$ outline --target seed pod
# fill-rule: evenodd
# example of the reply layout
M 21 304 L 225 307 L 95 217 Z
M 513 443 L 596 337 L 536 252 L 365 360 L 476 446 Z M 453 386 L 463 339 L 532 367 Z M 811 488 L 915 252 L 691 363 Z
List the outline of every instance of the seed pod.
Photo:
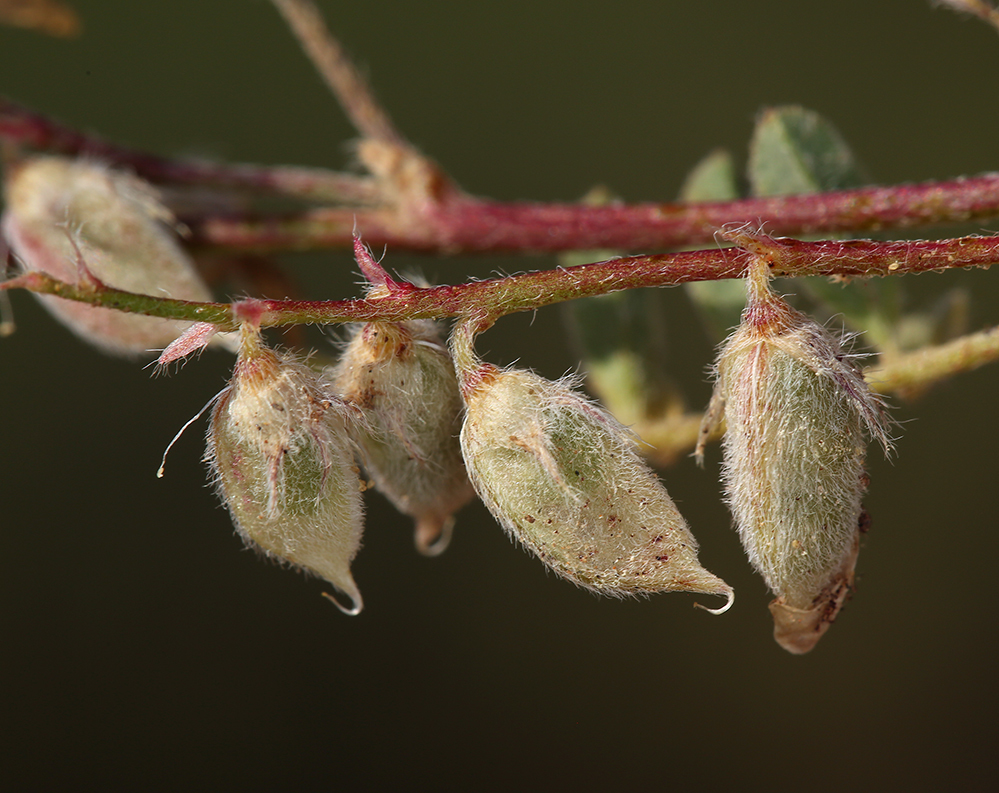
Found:
M 366 419 L 355 436 L 365 469 L 377 487 L 399 511 L 416 519 L 415 544 L 419 552 L 432 556 L 444 551 L 449 541 L 455 512 L 475 495 L 466 475 L 458 439 L 463 408 L 451 357 L 441 339 L 438 324 L 428 321 L 409 321 L 400 323 L 374 322 L 359 326 L 338 364 L 329 373 L 335 393 L 364 411 Z
M 199 301 L 211 300 L 211 295 L 194 265 L 165 224 L 171 220 L 170 212 L 160 204 L 152 187 L 136 177 L 83 160 L 47 156 L 33 158 L 15 166 L 6 181 L 6 206 L 0 230 L 26 270 L 42 272 L 67 283 L 77 283 L 79 273 L 74 241 L 89 272 L 106 285 L 137 293 Z M 166 346 L 191 323 L 127 313 L 47 295 L 35 295 L 50 312 L 77 335 L 108 353 L 134 357 Z
M 735 597 L 729 585 L 699 566 L 696 542 L 661 482 L 634 452 L 632 438 L 613 418 L 571 389 L 567 381 L 552 382 L 528 371 L 496 368 L 482 363 L 459 370 L 467 411 L 460 439 L 469 474 L 481 499 L 508 533 L 540 557 L 554 571 L 584 588 L 614 597 L 668 591 L 685 591 L 725 596 L 729 602 L 712 613 L 725 612 Z
M 795 654 L 808 652 L 833 622 L 853 585 L 866 476 L 864 472 L 865 429 L 889 448 L 881 400 L 871 392 L 839 340 L 770 290 L 768 261 L 758 256 L 747 277 L 748 298 L 741 325 L 723 346 L 716 367 L 716 388 L 702 427 L 697 453 L 701 458 L 706 437 L 725 419 L 723 479 L 728 502 L 748 558 L 777 597 L 770 605 L 778 644 Z
M 258 546 L 265 554 L 321 576 L 351 599 L 351 608 L 339 607 L 350 615 L 362 610 L 362 599 L 349 567 L 360 546 L 363 522 L 361 489 L 347 427 L 358 420 L 355 409 L 328 394 L 310 369 L 286 354 L 280 355 L 262 345 L 257 330 L 244 325 L 240 352 L 231 384 L 221 394 L 213 410 L 206 453 L 219 493 L 229 508 L 238 531 L 247 543 Z

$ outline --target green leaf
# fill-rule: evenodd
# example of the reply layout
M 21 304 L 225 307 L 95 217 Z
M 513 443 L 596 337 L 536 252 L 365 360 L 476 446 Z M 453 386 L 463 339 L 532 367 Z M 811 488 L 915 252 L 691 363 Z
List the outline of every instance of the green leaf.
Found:
M 750 146 L 748 176 L 752 194 L 756 196 L 770 196 L 838 190 L 861 186 L 867 181 L 851 150 L 835 127 L 816 112 L 797 106 L 787 106 L 766 109 L 758 119 Z
M 702 159 L 688 175 L 680 192 L 680 200 L 686 202 L 729 201 L 739 198 L 734 162 L 730 153 L 723 149 L 716 149 Z
M 654 289 L 634 289 L 565 303 L 564 312 L 575 345 L 580 349 L 589 387 L 621 422 L 627 425 L 682 407 L 677 390 L 665 374 L 666 345 L 662 291 Z

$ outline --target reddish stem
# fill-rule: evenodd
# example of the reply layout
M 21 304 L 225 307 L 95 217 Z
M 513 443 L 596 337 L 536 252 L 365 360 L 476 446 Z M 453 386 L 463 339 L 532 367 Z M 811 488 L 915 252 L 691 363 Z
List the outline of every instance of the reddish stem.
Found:
M 372 204 L 381 200 L 381 192 L 373 179 L 343 174 L 316 168 L 215 163 L 210 161 L 165 158 L 125 147 L 96 136 L 85 134 L 52 119 L 0 97 L 0 138 L 38 150 L 73 156 L 83 155 L 97 158 L 110 164 L 124 166 L 151 182 L 186 185 L 204 185 L 242 189 L 296 196 L 307 199 Z
M 984 220 L 999 216 L 999 173 L 948 181 L 886 187 L 871 187 L 827 193 L 749 199 L 712 203 L 672 203 L 596 206 L 577 204 L 498 202 L 454 194 L 437 203 L 429 203 L 413 214 L 386 209 L 321 208 L 287 215 L 184 218 L 197 244 L 257 250 L 309 249 L 351 246 L 355 222 L 368 244 L 399 250 L 446 253 L 551 252 L 605 248 L 625 250 L 661 249 L 711 242 L 716 228 L 729 223 L 749 223 L 764 227 L 769 234 L 793 235 L 900 228 Z
M 263 251 L 351 247 L 355 224 L 369 244 L 399 250 L 448 253 L 551 252 L 605 248 L 624 250 L 655 250 L 711 242 L 715 229 L 728 223 L 764 224 L 768 233 L 795 236 L 847 231 L 852 232 L 987 220 L 999 216 L 999 174 L 912 185 L 868 187 L 854 190 L 709 203 L 659 203 L 601 206 L 577 204 L 505 202 L 477 199 L 451 189 L 415 207 L 373 206 L 388 197 L 374 179 L 350 176 L 320 169 L 235 165 L 163 158 L 122 147 L 67 127 L 0 98 L 0 138 L 39 149 L 72 155 L 87 154 L 131 168 L 141 176 L 158 183 L 200 184 L 266 190 L 299 197 L 351 203 L 345 208 L 321 208 L 289 214 L 184 217 L 196 243 L 208 246 Z

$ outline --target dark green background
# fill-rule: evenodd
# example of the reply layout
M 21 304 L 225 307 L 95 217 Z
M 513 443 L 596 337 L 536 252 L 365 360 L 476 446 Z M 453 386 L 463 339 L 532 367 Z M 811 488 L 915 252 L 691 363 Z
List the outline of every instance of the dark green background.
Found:
M 412 551 L 410 524 L 372 496 L 365 546 L 353 567 L 367 610 L 347 619 L 320 597 L 321 584 L 262 562 L 242 547 L 204 478 L 200 424 L 177 443 L 164 480 L 153 477 L 165 444 L 228 377 L 226 356 L 208 354 L 168 379 L 96 354 L 53 323 L 26 295 L 17 294 L 17 335 L 1 341 L 0 786 L 7 790 L 100 787 L 104 789 L 524 789 L 927 790 L 984 788 L 996 768 L 996 467 L 998 366 L 965 375 L 894 413 L 904 423 L 896 461 L 871 454 L 868 507 L 875 521 L 860 558 L 860 591 L 832 630 L 809 657 L 790 657 L 773 642 L 764 586 L 747 566 L 718 494 L 716 448 L 705 473 L 686 461 L 663 474 L 703 547 L 702 562 L 737 588 L 737 605 L 721 618 L 694 611 L 690 595 L 631 602 L 600 600 L 557 580 L 508 540 L 479 505 L 462 512 L 451 550 L 430 561 Z M 410 3 L 323 2 L 332 25 L 367 71 L 399 126 L 470 191 L 500 198 L 575 199 L 600 182 L 630 200 L 671 198 L 694 161 L 719 144 L 743 156 L 755 115 L 765 105 L 800 101 L 833 119 L 879 182 L 918 181 L 997 168 L 999 39 L 994 31 L 921 2 L 602 2 Z M 0 92 L 73 124 L 153 152 L 341 167 L 353 132 L 265 0 L 78 1 L 87 35 L 71 43 L 0 28 Z M 505 319 L 478 344 L 492 361 L 520 361 L 552 378 L 575 366 L 557 309 Z M 668 294 L 672 370 L 695 405 L 707 401 L 710 350 L 678 289 Z M 424 259 L 389 250 L 385 263 L 445 282 L 552 265 L 552 259 Z M 305 293 L 316 298 L 355 295 L 353 262 L 338 252 L 293 259 Z M 975 327 L 996 321 L 996 276 L 978 271 L 908 279 L 923 298 L 961 283 L 973 290 Z

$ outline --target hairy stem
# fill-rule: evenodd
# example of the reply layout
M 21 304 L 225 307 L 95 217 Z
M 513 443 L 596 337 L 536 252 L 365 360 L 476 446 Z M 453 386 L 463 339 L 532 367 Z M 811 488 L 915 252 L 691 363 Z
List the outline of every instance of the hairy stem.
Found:
M 406 284 L 387 295 L 367 299 L 316 301 L 259 300 L 261 327 L 309 323 L 324 324 L 377 320 L 398 321 L 421 318 L 476 317 L 483 328 L 506 314 L 532 310 L 560 302 L 639 287 L 668 286 L 688 282 L 742 277 L 755 252 L 740 247 L 620 258 L 602 262 L 455 285 L 424 288 Z M 987 267 L 999 259 L 999 237 L 967 237 L 934 241 L 879 242 L 866 240 L 810 242 L 728 231 L 743 244 L 765 250 L 774 275 L 793 277 L 811 275 L 858 277 L 897 275 L 967 267 Z M 189 302 L 134 294 L 104 286 L 67 284 L 33 271 L 3 284 L 0 289 L 20 288 L 132 312 L 175 319 L 211 322 L 226 331 L 235 326 L 228 304 Z

